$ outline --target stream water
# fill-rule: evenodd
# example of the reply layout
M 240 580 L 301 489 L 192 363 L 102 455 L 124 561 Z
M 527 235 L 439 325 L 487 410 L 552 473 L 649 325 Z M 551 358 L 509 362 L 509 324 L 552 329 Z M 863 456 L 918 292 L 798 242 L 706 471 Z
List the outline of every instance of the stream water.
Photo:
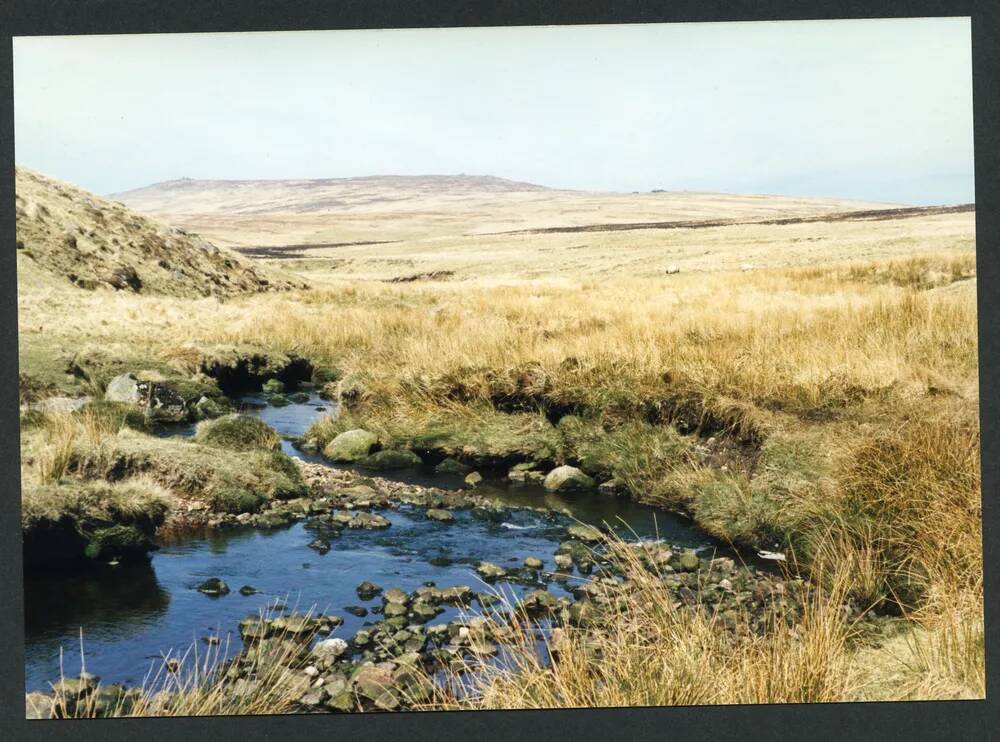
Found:
M 504 482 L 486 481 L 475 490 L 511 505 L 547 506 L 554 512 L 512 510 L 504 523 L 476 520 L 466 511 L 456 511 L 454 525 L 444 525 L 428 520 L 419 508 L 381 511 L 393 524 L 385 531 L 346 530 L 322 556 L 306 546 L 314 537 L 302 521 L 282 530 L 230 529 L 191 534 L 162 543 L 148 564 L 110 566 L 86 573 L 27 575 L 25 581 L 26 642 L 25 675 L 27 691 L 44 690 L 64 672 L 71 677 L 81 670 L 81 635 L 86 670 L 101 676 L 102 681 L 139 685 L 150 670 L 155 674 L 167 652 L 174 656 L 189 650 L 223 657 L 241 649 L 237 622 L 279 602 L 302 612 L 312 609 L 342 616 L 346 622 L 333 634 L 346 639 L 377 615 L 359 617 L 345 611 L 345 606 L 380 606 L 381 600 L 360 601 L 354 589 L 362 580 L 410 591 L 430 581 L 441 587 L 467 585 L 478 592 L 487 589 L 473 569 L 483 559 L 505 567 L 534 555 L 552 569 L 555 549 L 572 519 L 596 525 L 614 524 L 625 537 L 664 540 L 679 547 L 711 547 L 708 538 L 677 516 L 624 499 L 595 494 L 567 498 L 548 493 L 538 486 L 511 486 Z M 318 416 L 332 412 L 332 405 L 318 398 L 284 407 L 262 406 L 262 398 L 245 398 L 247 412 L 258 416 L 285 436 L 301 436 Z M 421 469 L 379 475 L 417 484 L 456 488 L 462 481 Z M 194 588 L 208 577 L 221 577 L 232 589 L 226 596 L 209 597 Z M 498 589 L 511 596 L 532 588 L 504 583 Z M 285 441 L 282 448 L 291 456 L 317 462 Z M 458 609 L 450 608 L 432 623 L 446 622 L 458 616 Z M 246 584 L 260 592 L 246 597 L 237 591 Z M 193 426 L 169 431 L 171 435 L 191 435 Z M 222 644 L 210 650 L 205 639 L 216 635 Z M 548 589 L 557 595 L 566 589 L 553 582 Z

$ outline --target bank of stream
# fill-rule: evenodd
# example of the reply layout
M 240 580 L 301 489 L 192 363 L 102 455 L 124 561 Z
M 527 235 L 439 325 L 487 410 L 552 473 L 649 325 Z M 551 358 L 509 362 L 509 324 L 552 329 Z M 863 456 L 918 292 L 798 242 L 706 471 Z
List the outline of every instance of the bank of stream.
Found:
M 614 527 L 626 539 L 660 540 L 678 549 L 716 551 L 717 545 L 679 516 L 625 499 L 597 493 L 567 496 L 546 492 L 541 486 L 486 479 L 473 492 L 504 505 L 499 518 L 483 518 L 467 508 L 453 511 L 453 523 L 430 520 L 423 508 L 407 505 L 370 511 L 387 518 L 392 525 L 384 530 L 342 529 L 325 552 L 309 546 L 317 536 L 315 518 L 303 518 L 283 528 L 261 529 L 244 526 L 163 535 L 149 563 L 108 566 L 72 574 L 35 574 L 26 576 L 26 690 L 43 692 L 62 674 L 73 677 L 81 670 L 81 634 L 86 671 L 100 675 L 102 682 L 141 685 L 148 672 L 156 673 L 167 655 L 176 656 L 193 646 L 200 654 L 211 652 L 221 659 L 242 649 L 238 622 L 257 612 L 312 611 L 343 618 L 333 635 L 347 639 L 381 617 L 382 598 L 361 599 L 355 589 L 363 580 L 409 592 L 430 584 L 441 589 L 467 585 L 477 592 L 493 590 L 476 574 L 475 565 L 485 561 L 514 570 L 530 556 L 542 561 L 539 574 L 555 571 L 554 554 L 573 522 Z M 244 412 L 258 416 L 284 436 L 283 451 L 316 466 L 322 460 L 301 452 L 288 440 L 301 436 L 318 416 L 335 412 L 335 404 L 312 395 L 307 401 L 275 407 L 258 395 L 242 398 Z M 382 473 L 378 476 L 420 487 L 459 489 L 463 480 L 421 468 Z M 502 582 L 497 589 L 515 598 L 539 587 L 565 597 L 586 578 L 577 575 L 569 580 Z M 215 598 L 196 589 L 208 577 L 224 579 L 231 591 Z M 459 606 L 445 605 L 433 623 L 450 622 L 463 612 Z M 163 429 L 162 435 L 192 435 L 193 425 Z

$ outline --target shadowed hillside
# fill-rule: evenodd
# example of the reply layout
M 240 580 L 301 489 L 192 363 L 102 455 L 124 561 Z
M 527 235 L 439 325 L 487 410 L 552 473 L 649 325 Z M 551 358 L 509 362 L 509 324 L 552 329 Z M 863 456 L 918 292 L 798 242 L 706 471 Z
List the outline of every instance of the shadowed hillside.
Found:
M 284 290 L 301 286 L 301 282 L 214 245 L 200 237 L 134 212 L 119 203 L 107 200 L 79 188 L 19 167 L 16 173 L 16 215 L 19 274 L 22 279 L 35 267 L 87 290 L 108 290 L 187 297 L 214 296 L 221 297 L 272 290 Z

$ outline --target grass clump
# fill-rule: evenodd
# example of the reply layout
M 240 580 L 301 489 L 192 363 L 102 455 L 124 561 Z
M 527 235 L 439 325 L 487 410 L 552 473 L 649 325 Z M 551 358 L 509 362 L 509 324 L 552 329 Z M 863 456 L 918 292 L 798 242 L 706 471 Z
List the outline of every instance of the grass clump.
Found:
M 246 415 L 233 414 L 215 419 L 199 422 L 194 439 L 199 443 L 240 451 L 255 449 L 271 451 L 280 449 L 281 439 L 277 432 L 258 418 Z

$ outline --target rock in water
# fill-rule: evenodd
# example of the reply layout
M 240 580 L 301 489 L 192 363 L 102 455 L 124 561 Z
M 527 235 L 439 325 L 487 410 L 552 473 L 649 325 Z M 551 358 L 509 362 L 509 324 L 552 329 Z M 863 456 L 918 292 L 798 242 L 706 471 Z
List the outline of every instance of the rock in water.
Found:
M 354 429 L 338 434 L 323 450 L 324 457 L 334 462 L 347 463 L 357 462 L 369 455 L 378 442 L 377 435 L 362 429 Z
M 455 519 L 453 515 L 449 511 L 441 509 L 432 508 L 427 510 L 426 513 L 428 519 L 443 523 L 453 523 Z
M 556 468 L 549 472 L 544 481 L 545 490 L 556 492 L 568 492 L 592 490 L 596 486 L 595 481 L 581 470 L 572 466 L 565 465 Z
M 593 526 L 581 524 L 572 524 L 567 528 L 567 532 L 570 537 L 583 542 L 596 542 L 601 541 L 603 537 L 600 530 Z
M 435 473 L 444 474 L 465 475 L 470 471 L 470 467 L 466 465 L 454 458 L 448 457 L 435 466 Z
M 216 596 L 224 595 L 230 592 L 228 585 L 222 579 L 213 577 L 202 582 L 196 589 L 205 594 Z

